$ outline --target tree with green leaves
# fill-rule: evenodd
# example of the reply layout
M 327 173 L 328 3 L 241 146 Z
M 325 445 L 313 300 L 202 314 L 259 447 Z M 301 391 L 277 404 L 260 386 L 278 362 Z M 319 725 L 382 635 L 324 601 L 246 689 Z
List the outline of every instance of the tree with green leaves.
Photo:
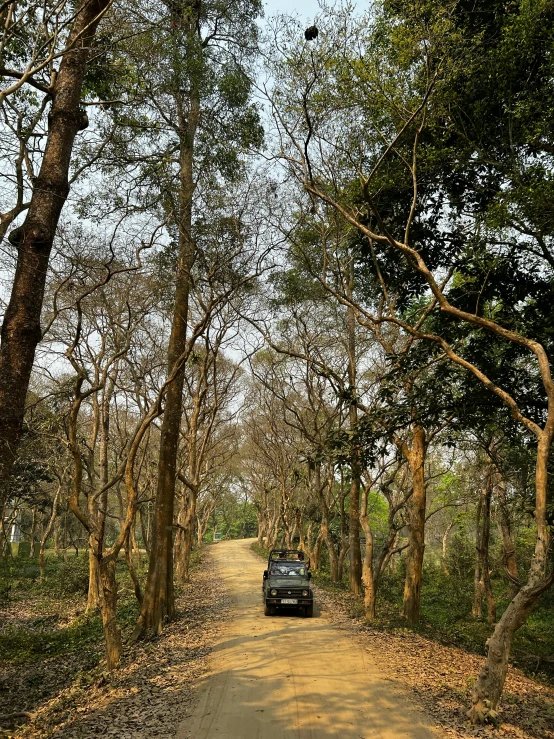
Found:
M 534 556 L 525 583 L 503 613 L 488 643 L 488 658 L 476 684 L 470 716 L 475 721 L 493 720 L 503 688 L 513 634 L 525 621 L 538 599 L 554 582 L 550 551 L 550 488 L 547 472 L 554 429 L 554 385 L 550 371 L 551 228 L 543 195 L 550 189 L 551 165 L 549 154 L 553 11 L 548 3 L 448 3 L 392 2 L 375 7 L 366 19 L 349 18 L 345 11 L 327 11 L 319 21 L 320 41 L 309 51 L 299 37 L 281 61 L 272 98 L 282 163 L 303 189 L 306 207 L 333 209 L 368 245 L 363 261 L 381 286 L 381 301 L 362 307 L 363 319 L 377 326 L 394 325 L 415 338 L 431 343 L 451 361 L 468 372 L 502 403 L 536 446 L 535 519 L 537 530 Z M 477 351 L 486 343 L 491 354 L 508 353 L 508 372 Z

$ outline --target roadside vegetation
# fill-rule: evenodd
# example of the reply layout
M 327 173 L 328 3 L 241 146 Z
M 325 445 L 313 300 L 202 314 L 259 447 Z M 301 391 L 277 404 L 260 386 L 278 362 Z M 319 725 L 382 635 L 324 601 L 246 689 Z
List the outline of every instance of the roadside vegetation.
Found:
M 405 573 L 402 563 L 384 575 L 382 587 L 377 600 L 377 617 L 368 625 L 386 633 L 409 630 L 429 640 L 456 647 L 477 655 L 486 655 L 485 644 L 493 629 L 486 619 L 471 616 L 473 588 L 474 549 L 470 542 L 465 542 L 466 552 L 462 551 L 465 543 L 454 541 L 447 560 L 447 565 L 457 572 L 454 576 L 445 571 L 439 558 L 432 554 L 424 561 L 420 620 L 418 624 L 407 625 L 401 613 Z M 513 643 L 511 662 L 529 677 L 547 686 L 554 687 L 554 597 L 549 593 L 517 633 Z M 354 597 L 343 598 L 349 591 L 347 574 L 343 573 L 342 581 L 333 581 L 330 576 L 328 560 L 323 556 L 319 568 L 314 572 L 312 581 L 319 589 L 338 596 L 339 605 L 349 617 L 365 624 L 363 601 Z M 500 615 L 509 603 L 506 579 L 496 575 L 492 580 L 493 591 Z M 255 542 L 250 547 L 265 561 L 270 551 Z

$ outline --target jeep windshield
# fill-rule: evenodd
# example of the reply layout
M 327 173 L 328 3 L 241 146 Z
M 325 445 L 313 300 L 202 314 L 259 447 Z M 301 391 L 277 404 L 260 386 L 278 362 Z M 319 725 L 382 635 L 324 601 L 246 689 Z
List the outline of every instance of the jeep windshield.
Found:
M 305 565 L 301 565 L 297 562 L 275 562 L 271 564 L 270 573 L 269 571 L 270 576 L 289 576 L 306 577 L 306 569 Z

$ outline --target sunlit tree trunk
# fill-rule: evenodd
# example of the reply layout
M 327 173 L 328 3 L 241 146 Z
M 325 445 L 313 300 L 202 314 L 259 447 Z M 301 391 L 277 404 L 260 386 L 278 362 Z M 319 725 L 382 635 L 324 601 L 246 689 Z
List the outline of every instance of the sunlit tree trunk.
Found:
M 180 436 L 184 366 L 177 373 L 167 392 L 161 432 L 158 467 L 158 479 L 154 511 L 149 569 L 141 612 L 135 633 L 135 638 L 145 632 L 160 633 L 165 622 L 174 616 L 173 554 L 173 529 L 175 486 L 177 470 L 177 455 Z M 179 213 L 179 249 L 177 266 L 174 310 L 168 354 L 168 376 L 177 368 L 180 358 L 186 352 L 190 284 L 190 276 L 195 254 L 195 246 L 192 231 L 192 202 L 195 185 L 193 167 L 195 138 L 199 120 L 200 108 L 199 91 L 195 82 L 191 83 L 187 101 L 188 111 L 181 96 L 181 83 L 177 79 L 174 97 L 179 120 L 180 170 Z M 190 34 L 195 35 L 196 12 L 186 21 L 190 26 Z
M 366 543 L 363 560 L 362 577 L 364 588 L 364 610 L 365 620 L 370 622 L 375 619 L 376 593 L 373 568 L 373 550 L 374 546 L 373 535 L 368 515 L 368 490 L 366 486 L 363 490 L 360 509 L 360 522 L 366 539 Z
M 418 424 L 414 424 L 412 448 L 406 455 L 410 467 L 413 491 L 408 503 L 409 518 L 408 523 L 408 545 L 406 561 L 406 575 L 403 604 L 403 614 L 409 623 L 417 623 L 419 619 L 422 575 L 425 544 L 426 484 L 424 469 L 426 446 L 426 437 L 425 430 Z
M 121 658 L 122 650 L 121 632 L 117 620 L 117 586 L 115 574 L 116 562 L 116 558 L 112 557 L 102 559 L 100 564 L 101 602 L 101 612 L 105 642 L 107 666 L 108 670 L 113 670 L 118 664 Z

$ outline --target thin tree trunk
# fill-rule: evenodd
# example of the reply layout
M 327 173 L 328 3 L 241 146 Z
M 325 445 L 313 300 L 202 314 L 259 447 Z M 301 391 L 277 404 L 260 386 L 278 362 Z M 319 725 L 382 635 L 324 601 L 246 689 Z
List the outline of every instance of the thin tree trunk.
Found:
M 479 619 L 482 614 L 482 599 L 486 597 L 488 623 L 493 624 L 496 620 L 496 605 L 494 599 L 490 577 L 489 564 L 490 516 L 492 490 L 492 468 L 490 464 L 477 509 L 476 546 L 476 557 L 474 591 L 474 601 L 472 611 L 472 616 Z
M 115 557 L 110 556 L 101 560 L 99 569 L 100 573 L 101 591 L 101 612 L 105 642 L 106 653 L 107 669 L 111 671 L 118 665 L 122 652 L 122 645 L 120 628 L 117 622 L 117 586 L 115 574 L 116 561 Z
M 265 534 L 264 521 L 262 512 L 258 512 L 258 517 L 257 515 L 258 523 L 257 540 L 258 546 L 263 547 L 263 542 Z M 199 531 L 200 533 L 200 526 Z
M 139 604 L 142 605 L 143 599 L 143 595 L 141 585 L 134 565 L 132 551 L 132 546 L 130 540 L 131 536 L 130 535 L 126 537 L 124 546 L 125 558 L 126 562 L 132 581 L 135 595 Z
M 406 575 L 403 604 L 403 614 L 409 623 L 415 623 L 419 622 L 422 572 L 425 543 L 426 487 L 424 468 L 426 447 L 426 437 L 425 430 L 418 424 L 414 424 L 413 443 L 408 459 L 411 471 L 413 491 L 408 504 L 409 511 L 408 534 L 408 547 L 406 561 Z
M 314 481 L 315 491 L 319 504 L 321 515 L 320 536 L 325 543 L 329 554 L 330 574 L 331 579 L 334 583 L 338 581 L 338 557 L 333 539 L 329 528 L 330 514 L 329 505 L 325 496 L 324 486 L 321 480 L 321 464 L 319 461 L 315 463 L 314 476 Z
M 362 495 L 360 510 L 360 521 L 366 540 L 365 550 L 363 560 L 362 577 L 364 588 L 364 613 L 366 621 L 372 622 L 375 618 L 376 592 L 373 569 L 373 557 L 374 541 L 368 515 L 368 489 L 364 488 Z
M 340 503 L 340 546 L 338 564 L 338 581 L 342 582 L 344 570 L 344 563 L 349 550 L 349 546 L 347 530 L 347 517 L 345 509 L 345 501 L 343 473 L 341 468 L 341 483 L 340 488 L 341 492 Z M 363 568 L 362 570 L 362 580 L 363 578 Z
M 89 560 L 89 580 L 87 600 L 86 612 L 90 612 L 100 607 L 101 595 L 101 590 L 99 568 L 97 556 L 94 553 L 95 545 L 92 534 L 89 539 L 89 548 L 88 552 Z
M 481 542 L 481 564 L 484 592 L 487 604 L 487 618 L 489 624 L 494 624 L 496 620 L 496 606 L 494 598 L 490 576 L 489 553 L 490 531 L 490 521 L 491 501 L 493 485 L 492 470 L 492 465 L 488 471 L 483 510 L 483 526 Z
M 176 578 L 179 583 L 185 583 L 189 582 L 190 576 L 190 560 L 192 549 L 194 522 L 196 514 L 196 496 L 193 490 L 187 490 L 188 494 L 183 496 L 181 507 L 178 518 L 179 530 L 178 535 L 180 544 L 178 548 L 176 546 Z
M 350 493 L 349 542 L 350 553 L 349 586 L 352 593 L 359 595 L 362 591 L 362 564 L 360 542 L 360 502 L 361 480 L 361 453 L 359 443 L 353 438 L 357 431 L 357 406 L 355 399 L 357 378 L 356 337 L 355 333 L 356 319 L 353 307 L 349 307 L 347 315 L 348 347 L 348 379 L 351 392 L 353 396 L 349 409 L 349 418 L 350 430 L 353 435 L 350 457 L 351 478 Z M 352 298 L 354 286 L 354 261 L 353 256 L 350 261 L 350 271 L 348 283 L 348 297 Z
M 503 565 L 510 582 L 510 596 L 513 598 L 518 592 L 520 585 L 520 580 L 515 551 L 514 539 L 511 529 L 511 523 L 506 496 L 506 492 L 504 482 L 499 474 L 498 479 L 496 496 L 498 503 L 498 522 L 503 544 Z
M 451 531 L 455 524 L 455 521 L 450 522 L 445 531 L 442 538 L 442 554 L 443 570 L 445 574 L 448 574 L 447 564 L 446 563 L 447 551 L 447 547 L 448 537 Z
M 140 568 L 142 564 L 142 558 L 139 546 L 137 541 L 136 534 L 136 511 L 135 513 L 135 519 L 131 527 L 130 534 L 130 540 L 132 553 L 136 556 L 137 562 L 137 566 Z
M 484 585 L 481 576 L 481 566 L 480 543 L 482 526 L 481 522 L 484 496 L 482 491 L 479 498 L 476 510 L 475 554 L 474 577 L 474 593 L 471 616 L 474 618 L 480 619 L 482 615 L 482 603 L 484 591 Z
M 10 233 L 9 241 L 17 247 L 17 265 L 11 293 L 1 329 L 0 368 L 0 503 L 7 498 L 8 483 L 21 435 L 27 392 L 37 344 L 41 339 L 40 320 L 50 253 L 60 215 L 69 192 L 68 176 L 74 140 L 78 131 L 86 127 L 86 118 L 80 109 L 81 93 L 90 47 L 101 17 L 110 4 L 109 0 L 84 0 L 75 16 L 67 43 L 68 51 L 64 54 L 52 88 L 52 104 L 48 119 L 48 132 L 44 154 L 38 175 L 34 182 L 30 205 L 23 224 Z
M 29 558 L 35 558 L 35 547 L 36 529 L 37 515 L 37 511 L 36 507 L 33 507 L 32 512 L 32 522 L 30 536 L 30 543 Z
M 43 582 L 45 577 L 45 568 L 46 564 L 45 557 L 45 550 L 48 539 L 55 523 L 59 520 L 57 514 L 57 508 L 60 495 L 61 494 L 62 484 L 60 483 L 55 494 L 52 505 L 52 511 L 48 522 L 42 533 L 41 541 L 39 551 L 40 582 Z
M 324 540 L 323 535 L 321 528 L 320 527 L 313 549 L 310 559 L 311 559 L 311 566 L 314 571 L 318 571 L 320 569 L 321 561 L 321 552 Z
M 150 556 L 150 549 L 149 528 L 148 523 L 145 518 L 143 507 L 144 506 L 140 506 L 138 510 L 139 510 L 139 516 L 142 536 L 145 549 L 148 556 Z
M 57 517 L 55 521 L 54 526 L 54 548 L 57 559 L 60 555 L 60 529 L 61 517 Z
M 304 551 L 306 546 L 305 541 L 304 524 L 302 512 L 301 510 L 297 509 L 296 514 L 296 525 L 298 532 L 299 539 L 298 550 Z

